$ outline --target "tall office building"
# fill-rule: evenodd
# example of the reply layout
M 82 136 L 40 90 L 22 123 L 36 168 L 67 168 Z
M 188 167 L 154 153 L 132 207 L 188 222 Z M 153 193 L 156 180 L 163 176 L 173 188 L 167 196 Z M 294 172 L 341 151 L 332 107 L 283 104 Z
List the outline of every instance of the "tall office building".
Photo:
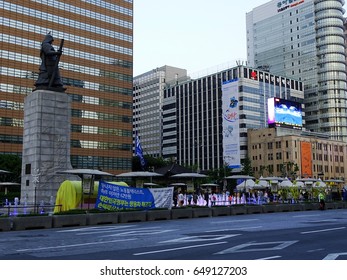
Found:
M 248 130 L 268 127 L 268 98 L 277 97 L 286 100 L 299 103 L 303 103 L 303 86 L 301 82 L 243 66 L 241 65 L 202 77 L 180 81 L 168 82 L 164 92 L 163 121 L 163 137 L 164 141 L 163 158 L 176 158 L 178 164 L 191 166 L 201 171 L 206 171 L 234 165 L 239 157 L 239 162 L 248 156 Z M 233 84 L 233 91 L 227 91 L 223 86 Z
M 253 9 L 247 16 L 247 53 L 249 66 L 261 69 L 267 69 L 272 73 L 301 80 L 304 84 L 305 100 L 305 110 L 306 128 L 312 131 L 325 133 L 333 139 L 347 141 L 347 102 L 346 79 L 346 59 L 344 37 L 344 0 L 288 0 L 284 1 L 274 0 Z
M 134 77 L 133 87 L 133 124 L 134 138 L 136 133 L 137 133 L 140 138 L 142 148 L 145 155 L 149 155 L 155 157 L 162 157 L 163 155 L 163 132 L 162 128 L 163 122 L 162 110 L 163 106 L 163 93 L 167 81 L 173 81 L 177 82 L 182 79 L 186 80 L 187 74 L 187 70 L 170 66 L 162 66 L 142 74 L 138 76 Z M 173 118 L 170 123 L 175 122 Z
M 119 173 L 125 170 L 131 170 L 132 148 L 132 81 L 133 59 L 133 0 L 28 0 L 24 1 L 2 0 L 0 4 L 0 153 L 8 153 L 21 155 L 23 135 L 23 104 L 25 95 L 32 91 L 38 75 L 40 60 L 39 54 L 41 42 L 49 31 L 55 39 L 54 43 L 56 50 L 61 39 L 65 40 L 63 54 L 59 65 L 64 84 L 67 88 L 66 93 L 72 98 L 71 113 L 71 163 L 74 168 L 96 168 L 113 173 Z

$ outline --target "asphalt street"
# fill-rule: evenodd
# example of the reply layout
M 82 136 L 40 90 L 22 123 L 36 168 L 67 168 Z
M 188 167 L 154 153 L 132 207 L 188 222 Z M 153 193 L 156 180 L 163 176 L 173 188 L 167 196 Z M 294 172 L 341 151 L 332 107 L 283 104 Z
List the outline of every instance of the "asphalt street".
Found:
M 215 217 L 134 223 L 72 228 L 58 228 L 42 230 L 32 230 L 8 232 L 1 232 L 0 259 L 5 260 L 347 260 L 347 209 L 336 210 L 292 212 Z

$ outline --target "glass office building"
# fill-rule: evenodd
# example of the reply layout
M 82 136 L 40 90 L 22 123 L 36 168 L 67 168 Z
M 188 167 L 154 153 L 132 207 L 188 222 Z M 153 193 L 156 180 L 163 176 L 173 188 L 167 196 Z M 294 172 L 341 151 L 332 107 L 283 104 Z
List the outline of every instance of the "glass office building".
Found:
M 276 97 L 290 101 L 303 103 L 303 84 L 297 80 L 290 79 L 267 72 L 239 65 L 231 68 L 199 78 L 182 81 L 168 81 L 164 92 L 163 111 L 163 157 L 167 159 L 176 159 L 178 164 L 194 167 L 201 172 L 224 167 L 230 160 L 223 146 L 223 141 L 227 138 L 232 138 L 237 144 L 237 151 L 240 155 L 241 162 L 248 154 L 248 130 L 268 127 L 268 98 Z M 238 83 L 235 92 L 238 112 L 235 118 L 235 123 L 239 130 L 225 130 L 223 123 L 225 116 L 223 109 L 225 103 L 224 99 L 223 84 L 231 81 Z
M 328 134 L 333 139 L 347 141 L 347 103 L 346 80 L 346 60 L 344 36 L 344 0 L 288 0 L 284 1 L 274 0 L 255 8 L 247 14 L 247 45 L 248 65 L 260 69 L 267 69 L 272 73 L 301 80 L 304 84 L 306 129 L 313 131 Z
M 152 70 L 135 77 L 133 81 L 133 136 L 138 135 L 140 139 L 144 155 L 149 155 L 155 157 L 162 157 L 162 148 L 163 144 L 162 129 L 163 122 L 162 118 L 163 94 L 166 82 L 172 80 L 178 80 L 187 76 L 187 70 L 166 65 Z M 173 122 L 176 120 L 170 120 Z
M 60 63 L 60 71 L 67 93 L 71 98 L 71 163 L 74 168 L 95 168 L 114 173 L 118 173 L 131 169 L 132 149 L 132 83 L 133 61 L 133 0 L 28 0 L 24 1 L 4 0 L 0 2 L 0 153 L 7 153 L 21 155 L 23 136 L 23 111 L 24 97 L 33 90 L 38 74 L 40 62 L 39 52 L 42 40 L 49 31 L 54 38 L 54 48 L 58 48 L 60 39 L 64 39 L 64 48 Z

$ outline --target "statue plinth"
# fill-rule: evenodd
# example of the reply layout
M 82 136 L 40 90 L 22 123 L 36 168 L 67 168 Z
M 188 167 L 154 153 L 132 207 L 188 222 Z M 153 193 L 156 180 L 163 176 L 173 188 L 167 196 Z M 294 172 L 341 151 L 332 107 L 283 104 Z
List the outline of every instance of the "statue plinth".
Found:
M 66 93 L 62 92 L 43 90 L 36 90 L 26 95 L 24 106 L 24 125 L 23 142 L 22 165 L 21 200 L 23 203 L 25 197 L 28 204 L 35 204 L 55 202 L 56 193 L 61 183 L 66 179 L 66 175 L 57 175 L 58 171 L 72 169 L 70 161 L 70 142 L 71 102 L 70 98 Z
M 61 92 L 65 92 L 66 90 L 66 88 L 64 87 L 50 87 L 47 85 L 48 86 L 42 85 L 38 85 L 40 86 L 36 86 L 36 87 L 33 91 L 41 90 L 48 91 Z

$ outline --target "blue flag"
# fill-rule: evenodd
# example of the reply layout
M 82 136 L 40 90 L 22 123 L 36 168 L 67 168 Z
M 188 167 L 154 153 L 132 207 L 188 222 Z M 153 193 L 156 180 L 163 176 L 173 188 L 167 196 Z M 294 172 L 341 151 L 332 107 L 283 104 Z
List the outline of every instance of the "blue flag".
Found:
M 136 133 L 135 144 L 135 155 L 139 157 L 142 169 L 145 170 L 146 162 L 143 155 L 143 152 L 138 135 Z

